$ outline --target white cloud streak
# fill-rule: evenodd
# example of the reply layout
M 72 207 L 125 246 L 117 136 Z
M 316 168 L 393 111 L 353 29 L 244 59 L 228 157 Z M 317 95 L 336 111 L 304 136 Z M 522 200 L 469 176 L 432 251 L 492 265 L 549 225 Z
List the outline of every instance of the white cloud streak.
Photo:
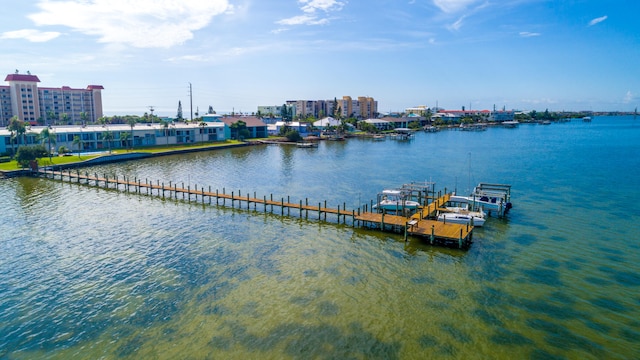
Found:
M 28 16 L 37 26 L 65 26 L 84 34 L 98 37 L 100 42 L 126 44 L 134 47 L 145 48 L 169 48 L 182 43 L 193 38 L 193 32 L 207 26 L 214 16 L 233 11 L 233 7 L 229 5 L 227 0 L 138 0 L 134 1 L 124 0 L 66 0 L 62 1 L 42 0 L 36 5 L 41 11 Z
M 20 30 L 10 31 L 0 34 L 0 39 L 25 39 L 31 42 L 46 42 L 54 39 L 60 36 L 62 34 L 58 32 L 42 32 L 38 30 L 32 29 L 22 29 Z
M 635 99 L 636 97 L 631 91 L 627 91 L 623 99 L 623 102 L 626 104 L 632 103 Z
M 323 12 L 326 14 L 334 12 L 341 11 L 345 5 L 345 2 L 334 0 L 299 0 L 300 9 L 305 14 L 276 21 L 276 24 L 283 25 L 324 25 L 328 23 L 330 19 L 321 17 L 318 13 Z
M 599 17 L 594 19 L 589 22 L 589 26 L 591 26 L 595 25 L 604 21 L 609 17 L 605 15 L 606 16 Z
M 433 0 L 434 5 L 442 11 L 446 13 L 453 13 L 458 12 L 465 9 L 470 5 L 478 1 L 479 0 Z
M 534 32 L 529 32 L 524 31 L 519 33 L 519 35 L 522 37 L 536 37 L 541 35 L 540 33 Z

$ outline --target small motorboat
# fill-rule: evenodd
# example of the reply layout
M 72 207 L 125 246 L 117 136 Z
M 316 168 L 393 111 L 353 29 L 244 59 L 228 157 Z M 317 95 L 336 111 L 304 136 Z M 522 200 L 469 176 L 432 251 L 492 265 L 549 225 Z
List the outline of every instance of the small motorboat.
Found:
M 477 212 L 471 213 L 444 212 L 439 214 L 437 220 L 446 223 L 467 224 L 479 227 L 483 226 L 485 222 L 484 216 L 480 216 L 481 213 Z
M 373 205 L 373 208 L 389 211 L 415 210 L 422 205 L 415 201 L 409 200 L 404 192 L 400 190 L 391 189 L 383 190 L 380 198 L 381 198 L 378 204 Z

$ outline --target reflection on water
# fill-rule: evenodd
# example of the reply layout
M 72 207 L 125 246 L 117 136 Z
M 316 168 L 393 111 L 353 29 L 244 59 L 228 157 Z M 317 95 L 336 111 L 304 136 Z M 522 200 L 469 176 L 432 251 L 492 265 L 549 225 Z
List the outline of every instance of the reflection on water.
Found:
M 591 124 L 575 123 L 490 130 L 480 133 L 453 131 L 418 135 L 410 142 L 353 140 L 321 143 L 318 149 L 268 146 L 199 153 L 91 168 L 96 172 L 202 185 L 284 197 L 352 206 L 368 202 L 380 189 L 411 181 L 435 180 L 441 188 L 468 177 L 468 153 L 473 152 L 472 175 L 480 180 L 514 184 L 514 209 L 507 219 L 490 219 L 485 227 L 476 231 L 469 251 L 432 247 L 414 238 L 405 243 L 402 236 L 297 218 L 249 210 L 138 195 L 40 179 L 0 180 L 0 203 L 5 221 L 0 223 L 0 358 L 385 358 L 636 358 L 640 329 L 636 314 L 640 308 L 639 250 L 633 229 L 640 209 L 628 199 L 638 198 L 636 158 L 624 160 L 593 154 L 630 153 L 638 152 L 637 133 L 618 133 L 616 120 L 595 118 Z M 577 150 L 561 138 L 582 138 Z M 636 172 L 612 181 L 605 174 Z M 530 149 L 530 138 L 546 146 Z M 575 172 L 578 163 L 588 177 Z M 602 188 L 592 203 L 594 188 Z

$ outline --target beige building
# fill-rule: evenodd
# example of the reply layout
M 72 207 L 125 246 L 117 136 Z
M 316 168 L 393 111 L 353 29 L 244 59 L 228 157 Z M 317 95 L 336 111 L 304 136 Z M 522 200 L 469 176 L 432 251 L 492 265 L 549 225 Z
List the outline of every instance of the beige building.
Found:
M 90 85 L 85 89 L 76 89 L 66 86 L 60 88 L 38 87 L 39 79 L 36 75 L 17 73 L 6 75 L 5 80 L 9 86 L 0 86 L 0 126 L 7 126 L 10 119 L 14 116 L 33 125 L 39 124 L 43 125 L 66 124 L 95 123 L 97 119 L 103 116 L 101 91 L 105 88 L 100 85 Z

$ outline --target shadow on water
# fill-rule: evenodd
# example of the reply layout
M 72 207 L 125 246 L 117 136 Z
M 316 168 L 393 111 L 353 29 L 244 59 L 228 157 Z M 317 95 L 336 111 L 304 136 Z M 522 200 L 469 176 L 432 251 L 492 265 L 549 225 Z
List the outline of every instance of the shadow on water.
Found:
M 279 348 L 284 348 L 284 354 L 295 359 L 342 359 L 355 358 L 378 359 L 399 359 L 399 352 L 401 348 L 401 344 L 397 342 L 385 342 L 378 339 L 371 333 L 365 330 L 361 324 L 353 323 L 346 331 L 330 325 L 308 325 L 296 323 L 282 324 L 275 327 L 266 336 L 260 336 L 250 333 L 243 325 L 228 321 L 225 326 L 231 332 L 231 336 L 213 336 L 208 344 L 212 349 L 225 351 L 237 347 L 242 347 L 253 352 L 269 352 Z

